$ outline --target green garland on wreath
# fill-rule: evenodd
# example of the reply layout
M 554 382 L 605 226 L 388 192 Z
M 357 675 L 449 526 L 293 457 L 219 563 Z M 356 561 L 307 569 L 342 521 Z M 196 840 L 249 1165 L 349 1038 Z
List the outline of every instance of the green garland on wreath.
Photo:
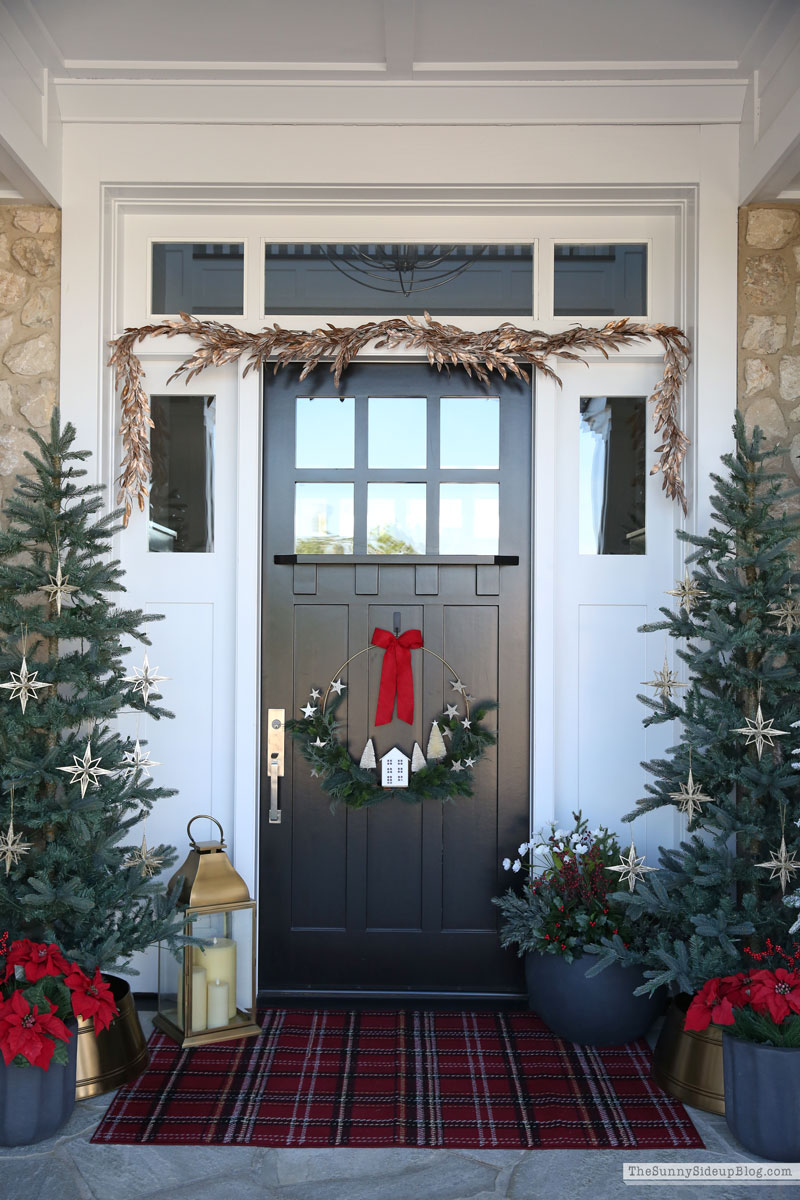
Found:
M 394 796 L 410 803 L 432 800 L 448 801 L 460 796 L 472 796 L 473 770 L 488 748 L 496 743 L 496 736 L 481 723 L 487 712 L 498 707 L 494 701 L 474 702 L 469 714 L 470 726 L 467 730 L 458 717 L 447 718 L 445 711 L 435 719 L 440 728 L 450 732 L 450 746 L 443 758 L 430 762 L 423 768 L 409 774 L 409 785 L 404 788 L 383 788 L 379 781 L 379 768 L 361 768 L 336 733 L 344 724 L 336 719 L 336 711 L 344 697 L 339 693 L 323 713 L 319 707 L 311 716 L 287 721 L 286 726 L 325 792 L 330 796 L 332 811 L 341 803 L 359 810 Z

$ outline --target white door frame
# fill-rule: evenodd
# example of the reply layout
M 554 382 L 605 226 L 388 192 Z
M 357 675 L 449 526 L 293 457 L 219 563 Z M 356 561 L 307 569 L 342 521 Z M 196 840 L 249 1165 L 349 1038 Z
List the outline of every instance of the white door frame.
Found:
M 294 207 L 285 188 L 275 201 L 264 200 L 256 206 L 217 197 L 203 203 L 203 216 L 196 213 L 197 189 L 188 189 L 182 200 L 171 188 L 168 198 L 155 189 L 104 187 L 102 256 L 104 341 L 131 324 L 144 324 L 147 264 L 132 257 L 130 235 L 138 216 L 157 212 L 163 239 L 180 230 L 183 239 L 213 221 L 230 232 L 213 234 L 213 240 L 244 240 L 236 230 L 251 222 L 245 236 L 262 245 L 251 233 L 255 206 L 261 226 L 296 230 L 291 241 L 385 237 L 390 226 L 398 237 L 434 238 L 474 230 L 462 240 L 474 239 L 482 229 L 502 227 L 501 240 L 532 241 L 545 224 L 555 240 L 611 240 L 601 234 L 609 216 L 636 221 L 668 217 L 673 222 L 676 270 L 670 312 L 656 311 L 655 318 L 671 321 L 690 331 L 694 325 L 696 187 L 626 189 L 624 195 L 599 195 L 594 206 L 583 188 L 578 196 L 566 189 L 558 200 L 532 189 L 481 188 L 478 199 L 460 187 L 447 197 L 418 195 L 422 189 L 397 189 L 389 226 L 352 209 L 352 198 L 335 195 L 337 189 L 323 189 L 310 206 L 306 188 Z M 261 555 L 262 468 L 261 461 L 262 379 L 256 371 L 244 377 L 244 361 L 238 365 L 235 622 L 233 687 L 234 721 L 233 773 L 234 819 L 230 848 L 235 865 L 257 895 L 259 814 Z M 532 796 L 536 796 L 536 827 L 554 816 L 556 779 L 554 587 L 559 551 L 555 541 L 557 486 L 554 457 L 558 387 L 540 376 L 535 382 L 534 485 L 533 675 Z M 112 489 L 119 462 L 118 408 L 109 370 L 103 372 L 100 447 L 103 480 Z M 260 305 L 263 271 L 250 279 L 243 328 L 258 329 L 265 323 Z M 152 340 L 139 345 L 143 358 L 190 351 L 188 339 Z M 695 442 L 696 408 L 691 374 L 683 404 L 684 427 Z M 619 357 L 657 360 L 661 355 L 640 349 Z M 554 330 L 565 323 L 539 318 L 537 327 Z M 694 491 L 692 456 L 687 463 L 689 495 Z M 124 532 L 116 549 L 124 561 Z M 290 318 L 295 327 L 318 323 Z M 544 265 L 541 249 L 537 255 L 537 271 Z M 194 385 L 212 391 L 210 380 Z M 334 227 L 336 234 L 313 231 Z M 598 234 L 591 235 L 593 213 Z M 270 240 L 291 240 L 284 234 Z

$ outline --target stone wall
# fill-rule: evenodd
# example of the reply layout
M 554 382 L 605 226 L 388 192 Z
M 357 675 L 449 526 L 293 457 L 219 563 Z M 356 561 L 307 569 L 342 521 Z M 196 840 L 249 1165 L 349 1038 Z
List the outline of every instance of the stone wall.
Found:
M 739 404 L 748 427 L 760 425 L 771 442 L 789 447 L 790 470 L 800 479 L 800 204 L 752 204 L 740 211 L 739 236 Z
M 14 489 L 16 473 L 30 468 L 22 453 L 32 447 L 27 431 L 31 426 L 44 433 L 58 394 L 61 242 L 61 214 L 56 208 L 0 205 L 0 502 Z

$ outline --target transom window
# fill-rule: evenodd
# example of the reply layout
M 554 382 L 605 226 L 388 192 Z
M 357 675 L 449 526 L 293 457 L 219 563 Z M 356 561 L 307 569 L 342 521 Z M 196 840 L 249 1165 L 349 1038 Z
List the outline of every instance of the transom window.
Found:
M 533 277 L 534 253 L 532 244 L 445 244 L 388 242 L 366 243 L 268 244 L 265 253 L 265 314 L 312 314 L 326 312 L 348 315 L 381 315 L 414 314 L 530 316 L 533 312 Z
M 295 413 L 295 550 L 297 554 L 454 555 L 495 555 L 499 546 L 500 405 L 498 396 L 460 396 L 456 392 L 437 396 L 298 396 Z

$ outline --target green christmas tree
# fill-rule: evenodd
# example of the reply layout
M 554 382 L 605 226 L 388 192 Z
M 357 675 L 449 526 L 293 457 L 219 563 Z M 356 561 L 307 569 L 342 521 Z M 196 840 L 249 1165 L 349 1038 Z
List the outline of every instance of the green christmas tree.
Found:
M 69 424 L 61 432 L 56 409 L 47 442 L 32 431 L 39 454 L 27 453 L 35 474 L 21 477 L 5 508 L 5 529 L 0 532 L 0 872 L 0 932 L 57 944 L 86 970 L 128 967 L 131 955 L 161 938 L 175 944 L 179 927 L 174 901 L 154 879 L 157 870 L 175 861 L 172 847 L 125 844 L 157 800 L 175 793 L 153 785 L 143 742 L 119 735 L 114 722 L 121 709 L 134 710 L 156 719 L 172 715 L 156 704 L 157 691 L 145 666 L 126 670 L 123 661 L 132 641 L 149 644 L 144 623 L 156 617 L 118 607 L 115 600 L 124 590 L 119 562 L 109 558 L 112 539 L 119 528 L 119 512 L 103 514 L 102 488 L 82 482 L 88 472 L 79 466 L 90 454 L 72 449 L 76 430 Z
M 688 669 L 688 685 L 681 689 L 666 664 L 659 695 L 639 697 L 651 710 L 644 725 L 678 722 L 681 737 L 668 756 L 643 764 L 654 779 L 626 822 L 669 804 L 687 815 L 689 835 L 677 849 L 660 849 L 660 867 L 630 890 L 616 893 L 631 919 L 651 927 L 645 964 L 650 990 L 664 983 L 692 993 L 708 979 L 748 968 L 745 947 L 760 949 L 768 937 L 779 944 L 785 941 L 789 923 L 783 897 L 798 871 L 798 775 L 792 768 L 792 725 L 800 716 L 800 608 L 794 550 L 800 522 L 787 513 L 786 477 L 773 468 L 779 449 L 765 450 L 760 429 L 748 439 L 739 413 L 734 426 L 736 451 L 723 457 L 726 475 L 713 475 L 713 525 L 707 537 L 678 532 L 678 537 L 693 547 L 684 579 L 676 585 L 674 608 L 661 607 L 664 620 L 643 627 L 643 632 L 667 631 Z M 595 952 L 625 960 L 620 947 L 608 941 Z

